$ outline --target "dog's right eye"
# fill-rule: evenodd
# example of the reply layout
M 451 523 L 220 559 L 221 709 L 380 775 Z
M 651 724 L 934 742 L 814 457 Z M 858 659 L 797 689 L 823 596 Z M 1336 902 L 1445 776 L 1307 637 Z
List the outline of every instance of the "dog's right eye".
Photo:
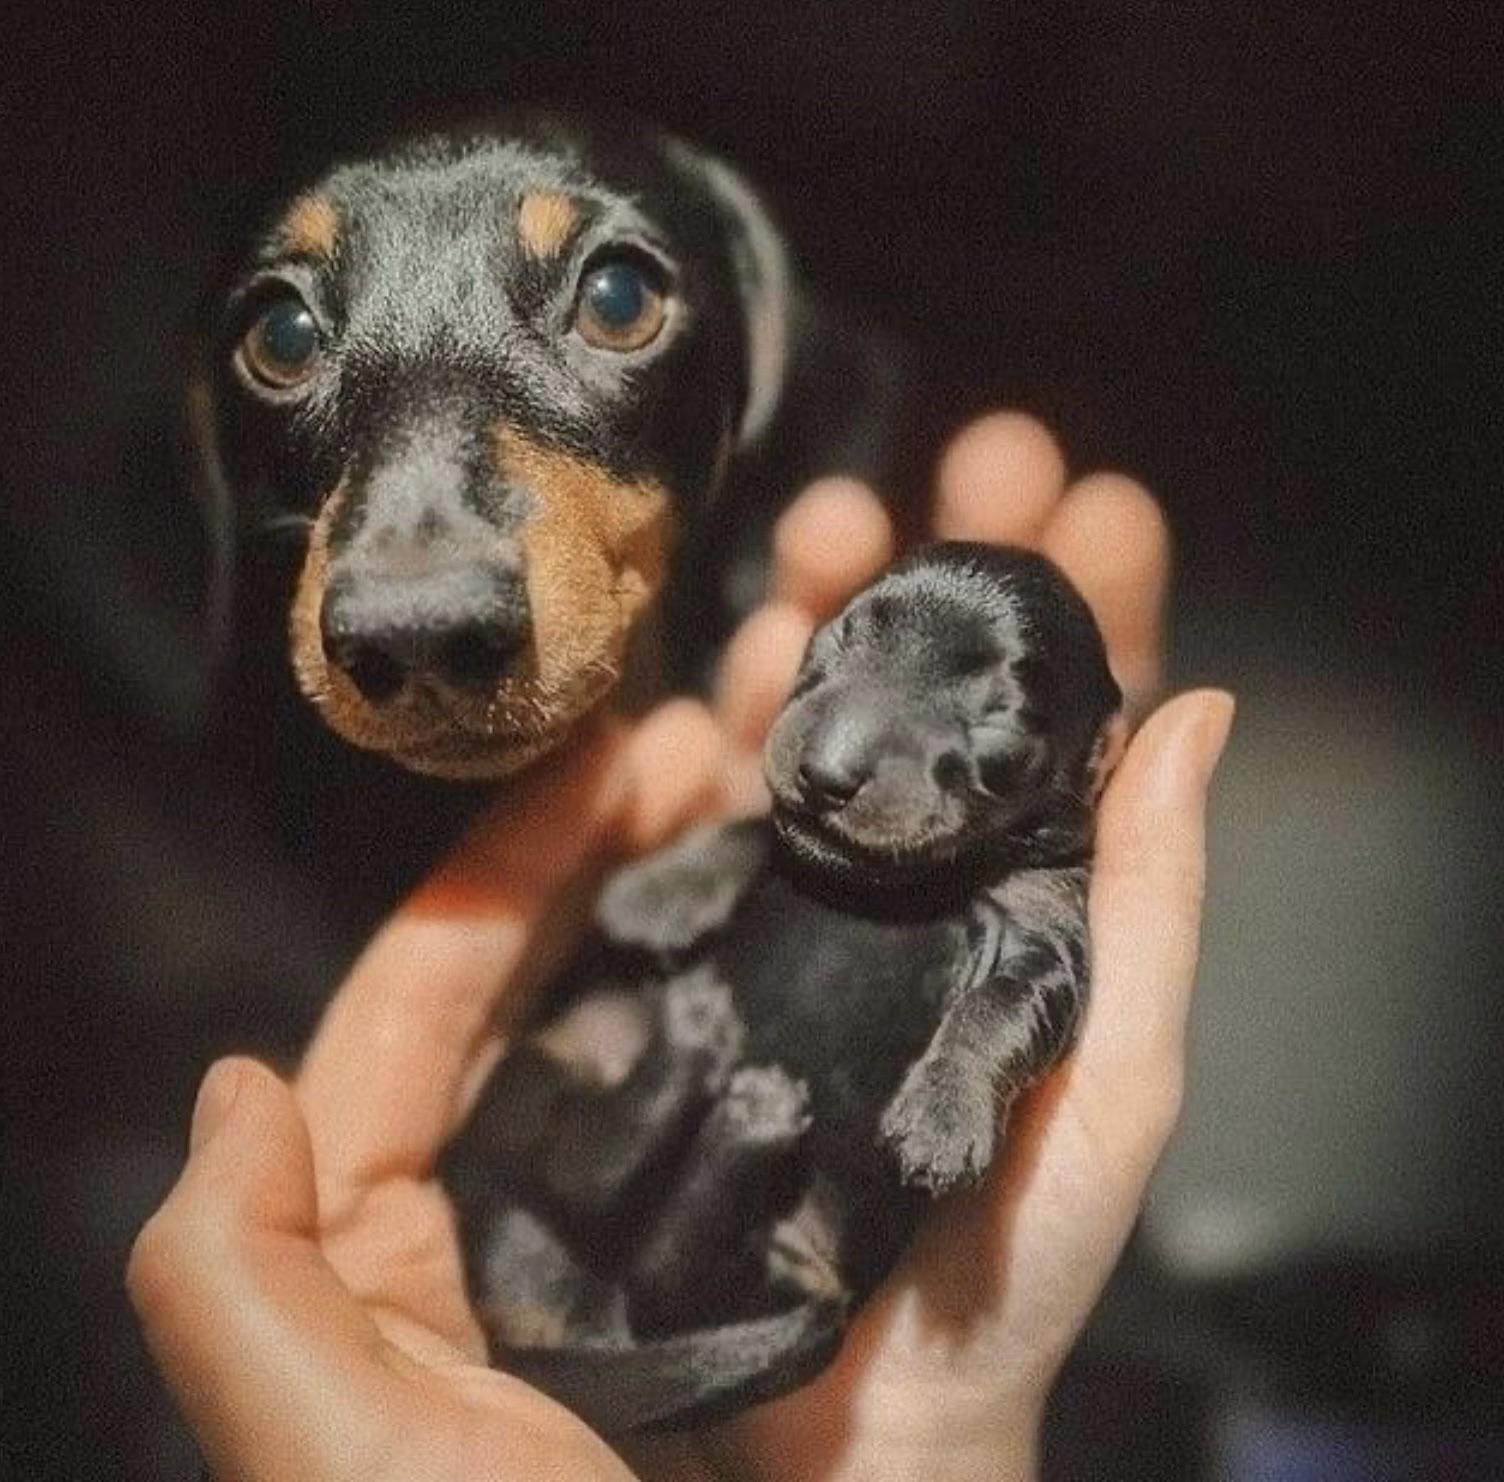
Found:
M 262 310 L 242 339 L 237 354 L 248 375 L 257 382 L 273 390 L 287 390 L 307 380 L 316 368 L 323 350 L 323 337 L 316 318 L 301 297 L 290 293 L 276 298 Z

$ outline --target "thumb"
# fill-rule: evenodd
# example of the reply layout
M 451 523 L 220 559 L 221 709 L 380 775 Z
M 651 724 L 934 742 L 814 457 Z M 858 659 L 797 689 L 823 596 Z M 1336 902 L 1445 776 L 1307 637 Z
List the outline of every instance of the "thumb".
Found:
M 303 1114 L 290 1088 L 271 1069 L 247 1057 L 231 1057 L 214 1063 L 204 1077 L 194 1107 L 189 1135 L 190 1156 L 183 1174 L 184 1191 L 208 1212 L 243 1227 L 313 1238 L 318 1224 L 310 1140 Z
M 190 1156 L 178 1183 L 135 1241 L 127 1272 L 127 1286 L 154 1356 L 217 1473 L 246 1478 L 325 1475 L 318 1460 L 332 1450 L 346 1459 L 374 1445 L 368 1418 L 383 1408 L 370 1402 L 373 1386 L 391 1383 L 377 1329 L 324 1260 L 316 1240 L 317 1206 L 308 1130 L 292 1092 L 272 1071 L 250 1059 L 229 1059 L 214 1064 L 201 1087 L 190 1135 Z
M 1092 997 L 1076 1059 L 1086 1082 L 1111 1098 L 1120 1115 L 1139 1109 L 1167 1134 L 1178 1110 L 1183 1073 L 1184 1033 L 1198 956 L 1205 875 L 1205 823 L 1207 790 L 1231 728 L 1233 697 L 1218 691 L 1198 691 L 1175 697 L 1146 719 L 1109 785 L 1101 806 L 1090 905 L 1093 976 Z

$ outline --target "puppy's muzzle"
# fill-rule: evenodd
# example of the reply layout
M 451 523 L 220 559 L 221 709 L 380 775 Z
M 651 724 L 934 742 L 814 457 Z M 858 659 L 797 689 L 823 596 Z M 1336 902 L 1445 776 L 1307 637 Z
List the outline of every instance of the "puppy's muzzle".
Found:
M 860 834 L 917 827 L 921 814 L 927 819 L 947 794 L 966 782 L 970 771 L 954 728 L 935 720 L 907 716 L 897 698 L 877 694 L 866 698 L 848 698 L 842 706 L 829 708 L 804 730 L 780 778 L 770 775 L 775 797 L 781 806 L 828 825 L 837 823 Z
M 812 727 L 802 742 L 797 765 L 797 783 L 801 804 L 814 815 L 829 815 L 839 811 L 873 783 L 881 764 L 891 769 L 900 764 L 914 765 L 922 761 L 923 743 L 900 724 L 895 723 L 877 703 L 863 709 L 853 704 L 849 710 L 834 709 Z
M 531 641 L 532 630 L 526 590 L 520 570 L 493 562 L 475 560 L 460 564 L 431 565 L 419 560 L 404 568 L 333 572 L 320 609 L 320 632 L 329 664 L 341 670 L 368 703 L 382 704 L 418 687 L 481 696 L 492 691 Z

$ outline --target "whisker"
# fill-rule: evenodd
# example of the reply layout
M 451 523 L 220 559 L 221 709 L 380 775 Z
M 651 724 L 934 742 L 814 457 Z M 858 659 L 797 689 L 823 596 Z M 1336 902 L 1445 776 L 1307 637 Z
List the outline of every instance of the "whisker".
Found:
M 268 517 L 263 522 L 261 526 L 262 533 L 272 536 L 305 535 L 311 530 L 314 524 L 313 518 L 305 514 L 294 512 L 282 512 Z

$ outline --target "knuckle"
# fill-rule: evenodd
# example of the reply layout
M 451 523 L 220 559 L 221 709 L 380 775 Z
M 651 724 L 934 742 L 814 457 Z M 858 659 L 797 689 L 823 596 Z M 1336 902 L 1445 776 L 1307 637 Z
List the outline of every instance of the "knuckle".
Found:
M 127 1292 L 136 1310 L 143 1314 L 160 1306 L 172 1287 L 181 1244 L 181 1220 L 170 1197 L 145 1223 L 134 1239 L 126 1262 L 125 1283 Z
M 224 1212 L 181 1182 L 138 1232 L 128 1256 L 125 1273 L 125 1288 L 139 1316 L 146 1320 L 172 1309 L 195 1283 L 231 1267 L 238 1252 Z

